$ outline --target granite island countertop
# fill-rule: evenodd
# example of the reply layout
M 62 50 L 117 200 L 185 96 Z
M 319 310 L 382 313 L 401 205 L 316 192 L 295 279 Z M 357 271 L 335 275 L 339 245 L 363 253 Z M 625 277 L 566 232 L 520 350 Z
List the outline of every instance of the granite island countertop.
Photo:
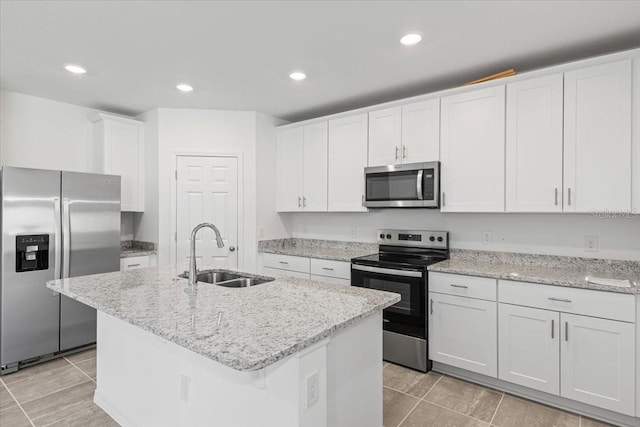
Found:
M 101 274 L 51 281 L 47 282 L 47 287 L 62 294 L 234 369 L 243 371 L 258 370 L 299 351 L 399 301 L 400 297 L 396 294 L 353 287 L 341 286 L 278 275 L 275 281 L 247 288 L 228 288 L 206 283 L 199 282 L 194 293 L 188 290 L 187 279 L 177 278 L 185 270 L 185 266 L 175 267 L 171 266 Z
M 451 250 L 451 256 L 449 260 L 443 261 L 428 267 L 428 271 L 467 275 L 568 287 L 620 293 L 635 294 L 640 295 L 640 262 L 597 259 L 543 255 L 464 250 Z M 622 287 L 591 283 L 587 278 L 598 278 L 624 280 L 628 280 L 633 284 L 629 287 Z
M 378 245 L 374 243 L 354 242 L 314 239 L 289 238 L 285 239 L 263 240 L 258 242 L 258 251 L 264 253 L 270 253 L 313 258 L 349 262 L 353 258 L 378 253 Z

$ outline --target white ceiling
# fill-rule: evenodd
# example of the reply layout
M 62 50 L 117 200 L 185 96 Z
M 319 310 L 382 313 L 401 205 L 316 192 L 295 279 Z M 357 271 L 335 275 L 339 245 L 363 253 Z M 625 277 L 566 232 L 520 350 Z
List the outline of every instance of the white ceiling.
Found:
M 0 1 L 0 86 L 4 89 L 130 115 L 161 107 L 256 110 L 293 121 L 454 86 L 463 82 L 511 67 L 521 71 L 575 59 L 640 46 L 640 1 L 295 1 L 237 1 L 233 2 L 181 1 Z M 399 37 L 411 29 L 424 33 L 423 43 L 413 47 L 400 46 Z M 85 76 L 72 76 L 61 67 L 66 63 L 80 63 L 89 70 Z M 303 83 L 289 80 L 288 73 L 299 68 L 309 75 Z M 188 82 L 196 89 L 187 95 L 174 89 L 177 82 Z

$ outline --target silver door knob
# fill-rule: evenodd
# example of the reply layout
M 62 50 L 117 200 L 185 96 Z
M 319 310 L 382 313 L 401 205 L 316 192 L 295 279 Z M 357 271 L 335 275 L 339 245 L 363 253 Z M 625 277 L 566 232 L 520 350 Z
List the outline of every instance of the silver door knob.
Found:
M 230 252 L 234 252 L 236 249 L 236 247 L 232 246 L 230 246 L 229 249 Z

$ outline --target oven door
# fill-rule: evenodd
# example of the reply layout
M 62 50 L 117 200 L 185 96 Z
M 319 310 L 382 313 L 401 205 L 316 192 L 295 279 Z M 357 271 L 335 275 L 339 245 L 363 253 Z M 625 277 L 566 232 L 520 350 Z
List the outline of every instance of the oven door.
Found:
M 435 162 L 381 167 L 365 168 L 365 206 L 373 208 L 378 207 L 430 207 L 435 208 L 439 207 L 439 162 Z
M 352 264 L 351 282 L 352 286 L 361 287 L 400 294 L 401 300 L 397 303 L 385 309 L 383 314 L 384 322 L 383 326 L 384 330 L 426 339 L 426 318 L 425 314 L 426 282 L 426 273 L 421 271 L 393 269 L 356 264 Z

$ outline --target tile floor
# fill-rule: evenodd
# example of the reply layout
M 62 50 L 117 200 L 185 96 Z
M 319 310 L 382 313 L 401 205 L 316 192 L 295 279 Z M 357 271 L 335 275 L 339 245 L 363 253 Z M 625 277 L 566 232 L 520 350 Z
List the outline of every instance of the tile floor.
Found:
M 607 425 L 578 415 L 558 410 L 491 389 L 432 372 L 425 374 L 385 362 L 383 370 L 384 422 L 385 427 L 563 427 L 603 427 Z M 117 427 L 116 423 L 93 402 L 93 395 L 96 385 L 96 353 L 93 349 L 60 359 L 34 366 L 0 378 L 0 425 L 13 427 L 32 426 L 76 426 Z
M 389 363 L 385 363 L 383 372 L 384 420 L 384 427 L 490 427 L 603 427 L 608 425 L 583 417 L 523 399 L 495 390 L 431 372 L 425 374 Z

